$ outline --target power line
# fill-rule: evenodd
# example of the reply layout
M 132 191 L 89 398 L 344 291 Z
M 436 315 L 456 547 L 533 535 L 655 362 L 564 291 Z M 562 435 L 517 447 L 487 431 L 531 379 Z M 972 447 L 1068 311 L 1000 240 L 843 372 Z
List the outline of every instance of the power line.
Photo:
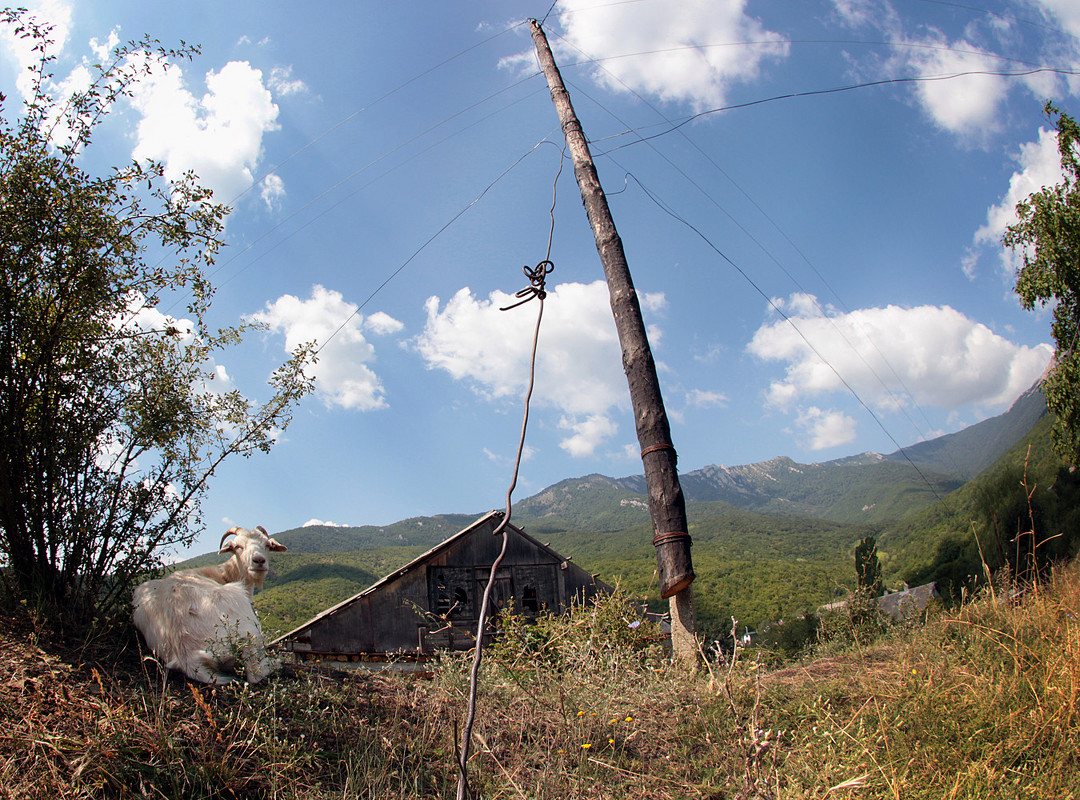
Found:
M 1072 70 L 1059 68 L 1042 67 L 1017 72 L 977 70 L 930 76 L 911 76 L 870 81 L 830 88 L 787 93 L 706 110 L 672 123 L 668 129 L 648 136 L 644 136 L 633 142 L 612 148 L 598 155 L 606 155 L 617 150 L 667 135 L 702 117 L 722 112 L 756 106 L 776 101 L 841 93 L 885 85 L 950 80 L 962 77 L 979 76 L 1025 77 L 1036 74 L 1051 73 L 1066 75 L 1080 75 L 1080 70 Z M 637 132 L 629 129 L 623 135 Z
M 648 146 L 693 186 L 768 256 L 773 262 L 804 294 L 813 297 L 758 238 L 751 233 L 707 191 L 702 186 L 651 143 L 647 142 Z M 814 302 L 821 314 L 863 363 L 885 392 L 896 401 L 896 406 L 907 419 L 920 438 L 925 439 L 927 435 L 910 415 L 905 406 L 853 343 L 814 298 Z M 840 301 L 838 294 L 805 255 L 772 218 L 717 163 L 680 129 L 679 134 L 699 152 L 757 208 L 760 213 L 782 234 L 834 296 Z M 894 376 L 913 406 L 918 409 L 929 428 L 933 426 L 898 373 L 870 336 L 863 332 L 866 339 L 878 354 Z M 664 114 L 636 91 L 609 72 L 612 78 L 620 82 L 625 88 L 667 122 L 672 124 Z M 579 87 L 574 90 L 581 93 L 622 124 L 625 124 L 618 116 Z M 568 41 L 569 46 L 581 50 Z M 847 308 L 841 299 L 841 306 Z
M 1057 33 L 1075 39 L 1080 39 L 1079 37 L 1063 29 L 1013 15 L 1006 14 L 975 6 L 941 0 L 918 0 L 925 3 L 974 11 L 985 15 L 1013 21 Z
M 364 172 L 449 122 L 484 104 L 503 93 L 535 78 L 535 73 L 516 82 L 457 112 L 381 154 L 320 193 L 287 217 L 277 223 L 228 259 L 208 277 L 216 275 L 268 237 L 320 201 Z M 320 219 L 368 186 L 462 133 L 522 102 L 540 90 L 527 94 L 457 130 L 410 156 L 367 183 L 360 186 L 273 244 L 219 285 L 225 285 L 285 241 Z
M 962 55 L 975 55 L 1002 61 L 1033 67 L 1045 67 L 1045 64 L 1003 55 L 992 51 L 959 48 L 926 42 L 913 42 L 890 40 L 863 40 L 817 39 L 798 40 L 783 38 L 774 39 L 748 40 L 733 42 L 679 45 L 665 48 L 607 56 L 587 57 L 585 61 L 564 65 L 568 68 L 590 64 L 599 65 L 603 62 L 691 50 L 698 51 L 713 49 L 737 47 L 788 45 L 840 45 L 885 46 L 900 49 L 929 50 L 947 52 Z M 579 49 L 563 37 L 559 37 L 576 49 Z
M 635 181 L 649 199 L 668 215 L 688 228 L 694 233 L 735 270 L 765 299 L 768 304 L 799 336 L 814 355 L 821 360 L 869 415 L 925 483 L 939 502 L 943 499 L 934 486 L 888 430 L 880 418 L 836 368 L 817 348 L 789 315 L 733 260 L 699 229 L 672 209 L 634 175 L 628 172 L 629 177 Z
M 415 75 L 364 106 L 352 112 L 303 145 L 280 162 L 262 172 L 258 179 L 253 181 L 251 185 L 234 197 L 229 204 L 231 206 L 262 182 L 266 177 L 282 167 L 303 152 L 361 114 L 401 91 L 412 84 L 474 50 L 525 24 L 523 20 L 464 49 Z
M 471 201 L 458 211 L 444 224 L 422 244 L 384 280 L 374 289 L 320 346 L 315 351 L 316 356 L 334 338 L 338 335 L 361 310 L 435 240 L 487 194 L 492 188 L 543 145 L 548 144 L 557 147 L 548 135 L 519 157 L 493 180 Z

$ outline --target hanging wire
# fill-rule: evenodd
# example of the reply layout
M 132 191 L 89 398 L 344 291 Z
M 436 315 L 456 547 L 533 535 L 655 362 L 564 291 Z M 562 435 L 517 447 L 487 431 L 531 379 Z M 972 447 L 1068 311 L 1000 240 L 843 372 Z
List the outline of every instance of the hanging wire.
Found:
M 850 394 L 862 407 L 895 446 L 909 464 L 922 479 L 930 491 L 940 503 L 946 499 L 939 493 L 934 485 L 885 426 L 880 417 L 860 395 L 852 385 L 810 340 L 806 334 L 796 323 L 753 279 L 749 274 L 725 253 L 699 229 L 676 212 L 653 192 L 632 173 L 628 173 L 627 177 L 635 182 L 649 199 L 661 210 L 693 232 L 733 268 L 765 299 L 767 303 L 796 333 L 813 354 L 831 371 Z
M 846 307 L 839 295 L 800 249 L 769 215 L 703 150 L 694 143 L 681 129 L 682 123 L 676 123 L 666 117 L 664 113 L 655 107 L 644 97 L 601 64 L 602 59 L 593 59 L 574 44 L 563 38 L 564 42 L 587 58 L 589 63 L 594 63 L 641 102 L 654 110 L 670 127 L 664 134 L 676 129 L 684 139 L 700 153 L 745 196 L 802 257 L 818 277 L 837 299 L 842 306 Z M 632 133 L 638 136 L 638 143 L 643 142 L 700 192 L 737 227 L 754 242 L 801 291 L 807 292 L 799 282 L 777 258 L 763 244 L 726 210 L 691 176 L 655 147 L 649 140 L 655 137 L 643 137 L 638 129 L 629 128 L 623 135 Z M 849 338 L 820 305 L 815 302 L 822 316 L 844 340 L 863 363 L 889 396 L 895 399 L 895 394 Z M 690 228 L 723 257 L 730 261 L 703 233 L 677 214 L 665 203 L 661 201 L 634 176 L 626 169 L 625 187 L 632 176 L 649 198 L 667 213 Z M 878 354 L 928 424 L 930 424 L 925 412 L 915 401 L 912 393 L 896 370 L 884 355 L 870 336 L 864 332 L 867 341 Z M 915 466 L 905 450 L 890 433 L 883 424 L 839 374 L 831 364 L 829 366 L 849 389 L 857 401 L 863 406 L 908 462 Z M 620 123 L 625 124 L 620 117 L 579 87 L 576 91 L 586 97 Z M 922 439 L 927 438 L 925 432 L 906 410 L 903 403 L 896 401 L 905 416 Z M 795 323 L 786 314 L 780 313 L 787 322 L 820 358 L 821 356 L 809 342 Z M 757 284 L 738 266 L 730 262 L 744 278 L 775 307 L 771 300 Z M 613 163 L 622 168 L 618 161 L 608 151 L 599 155 L 609 157 Z M 920 472 L 931 491 L 941 500 L 940 496 Z
M 456 800 L 469 800 L 468 763 L 472 729 L 476 715 L 479 671 L 482 659 L 484 634 L 488 614 L 490 598 L 499 568 L 507 551 L 509 539 L 506 532 L 512 513 L 512 495 L 517 482 L 525 441 L 531 399 L 535 383 L 535 369 L 539 334 L 546 295 L 545 280 L 554 268 L 550 258 L 555 223 L 554 212 L 557 199 L 557 188 L 565 160 L 564 146 L 553 186 L 549 234 L 545 258 L 534 268 L 522 267 L 530 281 L 530 286 L 515 293 L 522 300 L 500 310 L 508 310 L 524 304 L 535 297 L 540 301 L 534 330 L 523 416 L 511 482 L 507 490 L 503 517 L 491 535 L 502 535 L 501 550 L 491 566 L 480 609 L 475 638 L 476 642 L 470 676 L 468 707 L 458 755 L 459 779 Z

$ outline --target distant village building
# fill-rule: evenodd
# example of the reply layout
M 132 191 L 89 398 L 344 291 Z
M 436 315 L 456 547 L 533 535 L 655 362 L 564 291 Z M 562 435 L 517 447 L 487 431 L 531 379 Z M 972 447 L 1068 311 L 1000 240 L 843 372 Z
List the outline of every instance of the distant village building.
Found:
M 909 620 L 922 615 L 933 600 L 941 598 L 935 582 L 931 582 L 917 587 L 910 587 L 905 583 L 902 590 L 885 594 L 877 598 L 877 602 L 882 612 L 889 616 L 892 622 L 897 623 Z M 849 599 L 843 599 L 819 607 L 819 613 L 825 613 L 837 611 L 845 607 Z
M 301 661 L 377 662 L 398 659 L 422 659 L 441 649 L 462 650 L 471 648 L 490 569 L 502 546 L 501 536 L 492 536 L 504 513 L 493 511 L 360 593 L 328 609 L 274 641 Z M 507 549 L 492 588 L 490 618 L 512 601 L 517 612 L 534 616 L 542 612 L 560 613 L 576 602 L 586 601 L 611 588 L 512 524 L 506 525 Z
M 891 619 L 895 623 L 906 621 L 922 615 L 933 600 L 941 598 L 935 582 L 931 582 L 917 587 L 909 588 L 906 583 L 901 591 L 886 594 L 878 599 L 879 606 Z

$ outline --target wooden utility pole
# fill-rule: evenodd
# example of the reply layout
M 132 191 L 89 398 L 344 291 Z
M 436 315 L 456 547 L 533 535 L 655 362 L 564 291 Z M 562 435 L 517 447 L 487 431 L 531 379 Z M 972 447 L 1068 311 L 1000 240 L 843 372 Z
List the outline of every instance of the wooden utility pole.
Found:
M 661 596 L 670 600 L 673 646 L 676 657 L 688 664 L 697 663 L 696 623 L 691 585 L 694 578 L 685 505 L 676 467 L 676 456 L 654 362 L 622 243 L 618 234 L 586 140 L 540 23 L 535 19 L 529 21 L 541 67 L 546 77 L 574 166 L 575 174 L 607 281 L 629 388 L 644 468 L 654 535 Z

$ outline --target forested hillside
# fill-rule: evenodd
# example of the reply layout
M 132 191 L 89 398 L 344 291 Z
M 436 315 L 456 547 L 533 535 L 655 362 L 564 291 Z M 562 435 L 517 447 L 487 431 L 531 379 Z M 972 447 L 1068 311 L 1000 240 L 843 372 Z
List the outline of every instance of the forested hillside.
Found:
M 1022 485 L 1025 461 L 1040 519 L 1059 529 L 1066 518 L 1062 497 L 1068 477 L 1059 483 L 1057 458 L 1051 453 L 1044 399 L 1034 390 L 1019 399 L 1009 412 L 960 432 L 886 456 L 870 453 L 822 463 L 800 464 L 784 457 L 744 467 L 709 467 L 682 475 L 694 548 L 695 596 L 703 633 L 713 636 L 729 627 L 731 616 L 752 627 L 817 607 L 848 591 L 854 583 L 854 544 L 865 536 L 875 535 L 887 584 L 935 580 L 956 588 L 980 567 L 973 530 L 983 530 L 995 563 L 1005 561 L 1004 548 L 1027 511 Z M 290 550 L 275 557 L 271 577 L 255 601 L 269 633 L 283 633 L 322 610 L 349 597 L 474 521 L 486 508 L 475 513 L 408 519 L 391 525 L 355 527 L 311 526 L 275 534 Z M 643 476 L 616 478 L 592 475 L 563 481 L 515 504 L 512 522 L 582 566 L 662 611 L 655 583 L 655 562 Z M 995 453 L 1000 457 L 976 479 L 964 484 L 958 477 Z M 1046 552 L 1070 552 L 1072 534 L 1056 538 Z M 188 563 L 218 560 L 212 554 Z
M 912 582 L 938 581 L 944 589 L 957 592 L 970 583 L 969 576 L 983 573 L 983 561 L 992 571 L 1007 565 L 1015 571 L 1029 567 L 1036 548 L 1040 563 L 1075 556 L 1080 542 L 1080 482 L 1077 475 L 1062 468 L 1060 458 L 1053 452 L 1050 439 L 1051 417 L 1042 417 L 1030 433 L 976 479 L 919 514 L 884 528 L 879 538 L 879 555 L 888 574 L 901 576 Z

